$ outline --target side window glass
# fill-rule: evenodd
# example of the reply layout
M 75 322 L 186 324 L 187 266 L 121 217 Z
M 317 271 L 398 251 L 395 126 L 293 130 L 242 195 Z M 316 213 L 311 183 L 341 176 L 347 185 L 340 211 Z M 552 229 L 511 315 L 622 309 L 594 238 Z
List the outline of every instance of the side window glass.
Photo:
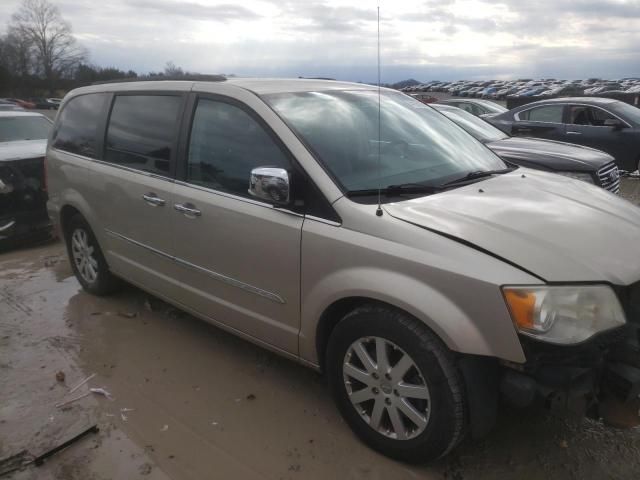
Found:
M 588 107 L 583 106 L 579 106 L 573 105 L 575 106 L 570 106 L 569 123 L 575 125 L 589 125 L 590 123 L 589 118 Z
M 250 196 L 248 192 L 251 170 L 258 167 L 269 167 L 290 168 L 289 160 L 259 123 L 246 112 L 237 106 L 217 101 L 202 99 L 198 101 L 193 121 L 189 144 L 187 172 L 187 181 L 196 184 L 246 197 Z
M 87 94 L 72 98 L 64 107 L 57 122 L 53 136 L 53 147 L 65 151 L 97 159 L 97 147 L 96 143 L 98 123 L 103 110 L 106 94 Z
M 528 111 L 527 110 L 528 115 L 526 119 L 530 121 L 538 122 L 555 123 L 562 123 L 563 110 L 564 106 L 562 105 L 548 105 L 534 108 Z M 520 119 L 524 119 L 522 112 L 520 115 Z
M 468 113 L 474 114 L 474 109 L 472 104 L 465 103 L 461 103 L 459 106 L 465 111 L 470 112 Z
M 111 113 L 107 130 L 105 153 L 105 161 L 132 168 L 165 176 L 169 174 L 171 157 L 182 98 L 178 96 L 152 95 L 124 95 L 116 97 Z
M 604 126 L 606 120 L 611 120 L 616 118 L 604 110 L 594 107 L 589 108 L 590 111 L 591 125 L 596 126 Z

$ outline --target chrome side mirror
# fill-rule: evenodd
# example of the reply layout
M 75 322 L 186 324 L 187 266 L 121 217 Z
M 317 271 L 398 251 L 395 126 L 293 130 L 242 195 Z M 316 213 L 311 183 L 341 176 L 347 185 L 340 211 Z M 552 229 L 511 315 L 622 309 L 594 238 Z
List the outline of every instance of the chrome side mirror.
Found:
M 282 206 L 290 205 L 290 185 L 289 176 L 287 170 L 281 168 L 269 167 L 259 167 L 252 170 L 250 177 L 249 194 L 257 198 Z

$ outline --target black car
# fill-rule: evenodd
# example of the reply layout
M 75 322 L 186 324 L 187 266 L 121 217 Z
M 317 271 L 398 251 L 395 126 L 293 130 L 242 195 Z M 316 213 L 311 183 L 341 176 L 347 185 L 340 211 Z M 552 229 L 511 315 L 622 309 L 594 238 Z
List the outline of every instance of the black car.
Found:
M 614 193 L 619 193 L 620 185 L 620 176 L 613 157 L 603 152 L 593 149 L 555 141 L 551 141 L 529 138 L 517 138 L 511 137 L 485 121 L 457 108 L 438 104 L 431 105 L 456 123 L 502 158 L 506 162 L 529 168 L 553 172 L 600 186 Z
M 508 111 L 506 108 L 494 102 L 480 99 L 466 99 L 460 98 L 458 99 L 450 99 L 437 101 L 439 104 L 448 105 L 462 109 L 476 116 L 501 114 Z
M 52 123 L 44 116 L 35 112 L 0 111 L 0 251 L 18 244 L 27 239 L 45 238 L 49 236 L 51 227 L 46 208 L 47 195 L 45 182 L 44 161 L 47 139 Z
M 619 169 L 632 172 L 639 168 L 640 158 L 640 109 L 621 101 L 604 98 L 577 97 L 552 99 L 526 104 L 499 115 L 488 117 L 486 120 L 510 135 L 527 136 L 567 142 L 599 149 L 608 153 L 614 157 Z

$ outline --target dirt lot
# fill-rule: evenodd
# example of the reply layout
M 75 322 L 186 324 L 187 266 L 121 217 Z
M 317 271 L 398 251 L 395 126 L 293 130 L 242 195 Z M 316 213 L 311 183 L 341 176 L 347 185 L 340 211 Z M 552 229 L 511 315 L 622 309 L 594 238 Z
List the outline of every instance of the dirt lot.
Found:
M 597 422 L 560 420 L 538 410 L 503 410 L 497 428 L 486 441 L 466 443 L 450 457 L 427 467 L 408 466 L 391 461 L 360 445 L 342 421 L 333 406 L 322 377 L 170 307 L 131 287 L 110 298 L 95 298 L 83 292 L 72 275 L 60 242 L 0 254 L 0 460 L 24 449 L 38 455 L 96 423 L 100 430 L 55 456 L 40 467 L 30 466 L 5 478 L 17 479 L 202 479 L 206 478 L 325 479 L 506 479 L 632 479 L 640 477 L 640 430 L 622 431 L 608 430 Z M 105 388 L 113 397 L 112 401 L 94 393 L 61 409 L 54 405 L 87 391 L 87 386 Z M 640 180 L 626 180 L 624 194 L 640 205 Z M 95 372 L 94 378 L 71 395 L 68 389 Z M 56 372 L 64 372 L 65 381 L 57 381 Z

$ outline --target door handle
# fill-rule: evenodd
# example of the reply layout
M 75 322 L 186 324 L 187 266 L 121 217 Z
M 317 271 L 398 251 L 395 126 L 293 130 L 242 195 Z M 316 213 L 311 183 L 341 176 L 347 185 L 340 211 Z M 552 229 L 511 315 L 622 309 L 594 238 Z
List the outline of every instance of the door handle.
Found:
M 174 204 L 174 209 L 179 212 L 190 218 L 197 217 L 201 216 L 201 211 L 195 208 L 194 204 L 188 203 L 183 204 Z
M 166 202 L 165 201 L 165 200 L 158 197 L 155 193 L 151 192 L 146 194 L 142 195 L 142 199 L 146 202 L 152 206 L 164 206 Z
M 566 131 L 567 135 L 579 135 L 583 134 L 581 132 L 571 131 Z
M 516 127 L 512 130 L 517 133 L 527 133 L 532 132 L 532 129 L 530 128 Z

